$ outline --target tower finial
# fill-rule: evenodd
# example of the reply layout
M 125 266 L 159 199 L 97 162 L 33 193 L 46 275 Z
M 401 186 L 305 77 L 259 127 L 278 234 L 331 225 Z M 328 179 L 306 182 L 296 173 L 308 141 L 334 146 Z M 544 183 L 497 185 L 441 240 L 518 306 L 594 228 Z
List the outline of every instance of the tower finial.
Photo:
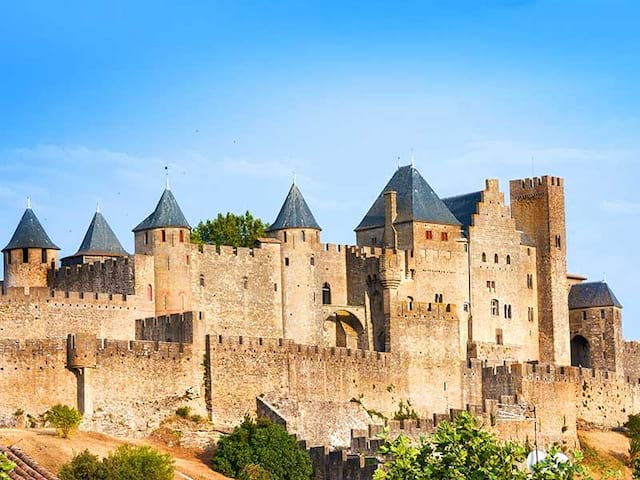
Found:
M 399 155 L 397 158 L 398 169 L 400 169 L 401 165 L 401 158 Z
M 169 171 L 168 165 L 165 165 L 164 170 L 165 168 L 166 183 L 166 187 L 165 185 L 166 190 L 170 190 L 170 186 Z
M 29 197 L 27 197 L 27 209 L 31 209 L 31 198 Z
M 96 213 L 101 213 L 99 200 L 97 203 L 96 201 Z
M 415 149 L 411 148 L 410 153 L 411 161 L 411 165 L 413 169 L 415 166 L 415 157 L 414 150 Z
M 603 281 L 605 284 L 607 280 L 606 277 L 606 272 L 603 272 Z
M 293 185 L 296 185 L 297 175 L 296 177 L 296 173 L 294 170 L 292 174 L 293 178 Z

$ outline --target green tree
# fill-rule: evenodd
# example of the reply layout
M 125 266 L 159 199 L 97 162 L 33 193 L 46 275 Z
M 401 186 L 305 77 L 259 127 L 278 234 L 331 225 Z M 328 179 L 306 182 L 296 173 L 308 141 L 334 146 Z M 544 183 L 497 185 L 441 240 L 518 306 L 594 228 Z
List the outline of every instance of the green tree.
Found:
M 0 480 L 10 480 L 9 474 L 15 469 L 16 465 L 7 458 L 4 454 L 0 453 Z
M 465 412 L 458 416 L 454 422 L 443 422 L 439 424 L 434 434 L 429 440 L 423 439 L 417 444 L 412 444 L 408 438 L 402 435 L 392 440 L 388 438 L 380 453 L 387 455 L 392 459 L 375 472 L 374 480 L 524 480 L 530 478 L 537 480 L 568 480 L 576 478 L 586 478 L 579 462 L 563 464 L 554 461 L 555 451 L 550 452 L 549 458 L 537 465 L 532 475 L 521 468 L 526 452 L 523 446 L 513 442 L 499 442 L 494 435 L 483 429 L 477 418 Z
M 78 428 L 82 420 L 82 416 L 79 411 L 72 407 L 66 406 L 68 405 L 57 404 L 47 411 L 44 415 L 44 421 L 55 427 L 62 438 L 68 438 L 70 434 Z
M 82 452 L 74 456 L 70 462 L 62 466 L 59 475 L 60 480 L 105 480 L 108 478 L 106 468 L 98 456 L 91 454 L 87 449 Z
M 264 236 L 268 225 L 260 219 L 254 218 L 248 210 L 244 215 L 237 215 L 229 212 L 225 215 L 219 213 L 214 220 L 200 221 L 196 227 L 191 231 L 191 239 L 192 243 L 219 245 L 228 245 L 236 247 L 253 247 L 256 243 L 257 239 Z
M 246 416 L 242 423 L 228 436 L 223 438 L 219 441 L 212 463 L 213 469 L 227 476 L 249 480 L 307 480 L 311 477 L 312 471 L 311 461 L 306 451 L 300 448 L 294 437 L 290 436 L 284 428 L 265 419 L 254 420 Z

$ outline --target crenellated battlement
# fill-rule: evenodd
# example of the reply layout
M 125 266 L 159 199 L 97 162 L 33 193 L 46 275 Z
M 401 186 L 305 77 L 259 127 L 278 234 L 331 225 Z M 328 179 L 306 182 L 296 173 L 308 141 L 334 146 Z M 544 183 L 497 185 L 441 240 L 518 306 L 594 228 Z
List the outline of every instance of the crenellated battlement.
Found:
M 199 316 L 193 312 L 185 312 L 168 315 L 165 315 L 135 320 L 135 326 L 136 330 L 135 335 L 136 340 L 155 341 L 161 341 L 183 343 L 193 343 L 194 339 L 194 327 L 193 320 Z
M 98 362 L 103 358 L 118 356 L 123 357 L 150 358 L 150 359 L 171 361 L 180 360 L 189 360 L 192 354 L 192 350 L 191 346 L 187 344 L 168 342 L 161 342 L 134 340 L 123 340 L 97 339 L 96 343 L 97 349 L 96 353 Z
M 41 287 L 27 289 L 20 287 L 13 287 L 6 290 L 0 297 L 0 303 L 9 304 L 47 304 L 51 307 L 85 308 L 136 309 L 137 297 L 124 294 L 118 294 L 94 292 L 63 291 Z
M 408 318 L 412 317 L 417 318 L 430 318 L 439 319 L 443 318 L 449 320 L 457 320 L 457 305 L 448 303 L 416 302 L 415 301 L 410 304 L 404 303 L 400 304 L 400 315 Z
M 273 255 L 273 249 L 279 247 L 279 242 L 275 243 L 271 242 L 261 242 L 258 247 L 253 248 L 245 247 L 237 247 L 222 245 L 196 244 L 191 244 L 191 249 L 194 254 L 214 257 L 231 258 L 231 257 L 238 258 L 266 258 Z
M 48 286 L 57 290 L 83 292 L 94 292 L 132 295 L 135 291 L 135 256 L 107 259 L 103 261 L 65 266 L 48 270 Z
M 534 177 L 512 180 L 511 183 L 511 187 L 512 191 L 516 186 L 523 190 L 536 190 L 545 187 L 545 188 L 552 187 L 560 187 L 564 185 L 564 181 L 561 177 L 549 176 L 545 176 L 539 177 Z

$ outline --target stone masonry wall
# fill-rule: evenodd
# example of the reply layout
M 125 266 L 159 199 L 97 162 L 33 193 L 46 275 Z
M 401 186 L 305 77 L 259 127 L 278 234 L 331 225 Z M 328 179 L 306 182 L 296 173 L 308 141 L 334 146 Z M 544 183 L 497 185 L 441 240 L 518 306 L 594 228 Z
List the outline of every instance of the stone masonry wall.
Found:
M 94 292 L 131 295 L 135 294 L 135 257 L 125 257 L 116 259 L 108 259 L 102 262 L 79 264 L 48 271 L 48 284 L 50 288 L 63 291 L 84 292 Z

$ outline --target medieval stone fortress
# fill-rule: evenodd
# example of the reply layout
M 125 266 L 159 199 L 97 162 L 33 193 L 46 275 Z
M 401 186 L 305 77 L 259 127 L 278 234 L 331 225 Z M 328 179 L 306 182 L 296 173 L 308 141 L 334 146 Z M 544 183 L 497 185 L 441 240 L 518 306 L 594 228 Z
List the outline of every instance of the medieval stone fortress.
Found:
M 550 176 L 514 180 L 509 183 L 510 205 L 496 180 L 487 180 L 482 190 L 441 200 L 413 165 L 398 168 L 356 228 L 356 246 L 321 242 L 321 229 L 297 185 L 293 184 L 275 221 L 254 249 L 191 244 L 189 226 L 168 184 L 152 213 L 134 228 L 135 253 L 126 253 L 102 214 L 97 210 L 76 254 L 59 260 L 57 247 L 28 207 L 3 251 L 5 275 L 0 300 L 0 421 L 10 425 L 18 408 L 35 417 L 57 403 L 77 406 L 84 415 L 84 427 L 118 434 L 143 435 L 184 404 L 221 426 L 235 426 L 246 413 L 260 413 L 286 423 L 289 430 L 312 444 L 346 445 L 351 431 L 381 420 L 372 411 L 392 419 L 400 404 L 410 405 L 420 419 L 403 422 L 402 428 L 425 428 L 464 409 L 485 417 L 503 436 L 532 437 L 532 410 L 543 440 L 573 442 L 580 420 L 611 428 L 640 410 L 640 344 L 622 340 L 622 307 L 607 284 L 567 274 L 564 179 Z

